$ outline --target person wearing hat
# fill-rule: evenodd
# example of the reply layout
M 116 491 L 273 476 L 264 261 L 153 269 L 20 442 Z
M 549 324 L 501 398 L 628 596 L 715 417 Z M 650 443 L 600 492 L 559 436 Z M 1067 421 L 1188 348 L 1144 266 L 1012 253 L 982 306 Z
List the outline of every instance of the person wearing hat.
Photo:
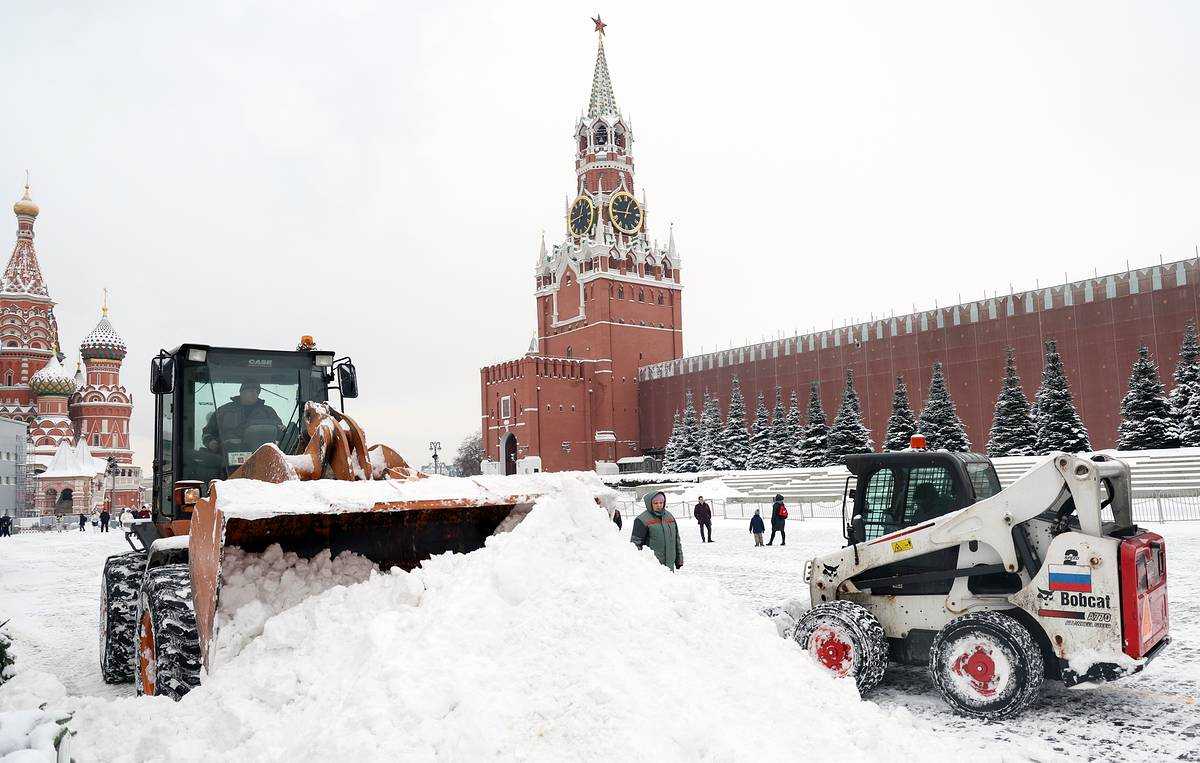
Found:
M 223 447 L 227 453 L 254 449 L 263 442 L 251 443 L 243 442 L 247 428 L 253 426 L 273 427 L 275 433 L 271 440 L 277 440 L 283 428 L 279 415 L 260 398 L 261 387 L 257 381 L 247 380 L 240 385 L 239 394 L 223 405 L 209 419 L 202 432 L 203 443 L 211 452 L 220 453 Z
M 787 509 L 782 494 L 776 494 L 772 507 L 771 522 L 771 531 L 770 538 L 766 545 L 773 545 L 777 531 L 781 537 L 781 545 L 786 545 L 786 522 L 788 515 Z
M 693 515 L 699 525 L 702 542 L 712 542 L 712 513 L 711 508 L 702 495 L 698 497 L 698 501 L 693 510 Z M 707 541 L 704 533 L 707 528 Z
M 647 545 L 653 551 L 658 561 L 672 571 L 683 567 L 683 553 L 676 519 L 666 508 L 666 495 L 661 491 L 644 496 L 646 510 L 634 520 L 631 535 L 631 542 L 640 550 Z

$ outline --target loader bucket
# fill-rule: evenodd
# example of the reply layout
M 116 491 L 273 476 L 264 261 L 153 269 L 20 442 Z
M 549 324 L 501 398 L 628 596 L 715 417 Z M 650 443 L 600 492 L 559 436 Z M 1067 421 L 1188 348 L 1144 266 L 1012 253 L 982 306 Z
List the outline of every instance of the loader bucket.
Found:
M 466 553 L 482 548 L 487 537 L 513 528 L 528 512 L 536 495 L 498 495 L 464 479 L 421 480 L 435 485 L 425 493 L 438 493 L 437 486 L 457 487 L 454 483 L 470 485 L 471 490 L 447 490 L 449 497 L 400 500 L 374 500 L 387 494 L 388 482 L 332 482 L 331 492 L 347 493 L 347 489 L 337 486 L 358 485 L 357 492 L 367 496 L 343 505 L 298 506 L 290 502 L 289 490 L 322 483 L 292 481 L 279 484 L 257 483 L 261 494 L 268 496 L 278 493 L 278 505 L 255 505 L 251 511 L 227 509 L 222 505 L 222 490 L 233 492 L 232 482 L 212 482 L 208 496 L 197 503 L 192 518 L 189 554 L 195 611 L 203 664 L 209 668 L 209 647 L 214 638 L 221 581 L 221 565 L 225 546 L 236 546 L 248 552 L 261 552 L 274 543 L 307 559 L 328 548 L 333 557 L 346 550 L 367 557 L 385 571 L 395 566 L 408 571 L 433 555 L 448 552 Z

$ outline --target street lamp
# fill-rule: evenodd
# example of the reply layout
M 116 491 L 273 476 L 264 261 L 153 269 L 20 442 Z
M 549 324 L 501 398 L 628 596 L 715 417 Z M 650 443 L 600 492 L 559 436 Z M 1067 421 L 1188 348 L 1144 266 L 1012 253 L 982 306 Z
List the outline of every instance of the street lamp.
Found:
M 429 448 L 432 452 L 433 462 L 435 474 L 440 474 L 438 462 L 439 457 L 438 453 L 442 447 L 440 441 L 431 441 L 429 444 Z
M 115 483 L 118 470 L 118 463 L 115 456 L 109 456 L 107 460 L 106 472 L 110 479 L 110 487 L 108 508 L 110 516 L 114 513 Z

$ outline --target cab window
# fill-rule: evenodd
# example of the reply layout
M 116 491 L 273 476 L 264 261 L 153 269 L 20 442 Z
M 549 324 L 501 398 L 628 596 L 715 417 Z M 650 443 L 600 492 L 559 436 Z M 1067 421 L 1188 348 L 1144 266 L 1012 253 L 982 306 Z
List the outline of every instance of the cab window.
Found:
M 938 466 L 907 468 L 906 490 L 901 527 L 906 527 L 928 521 L 948 513 L 957 504 L 952 475 L 948 467 Z
M 993 496 L 1000 492 L 1001 488 L 995 469 L 990 463 L 970 463 L 966 465 L 970 481 L 975 494 L 975 500 L 980 501 Z
M 864 497 L 864 517 L 865 541 L 890 533 L 895 529 L 894 510 L 896 476 L 892 469 L 883 469 L 874 473 L 869 480 Z

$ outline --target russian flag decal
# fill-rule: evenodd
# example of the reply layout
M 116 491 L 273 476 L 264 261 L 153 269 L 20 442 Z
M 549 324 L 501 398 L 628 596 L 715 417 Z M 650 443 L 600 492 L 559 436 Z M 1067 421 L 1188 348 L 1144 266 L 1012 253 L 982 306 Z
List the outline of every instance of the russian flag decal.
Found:
M 1069 565 L 1049 565 L 1049 588 L 1053 591 L 1065 591 L 1090 593 L 1092 589 L 1091 568 L 1083 566 Z

